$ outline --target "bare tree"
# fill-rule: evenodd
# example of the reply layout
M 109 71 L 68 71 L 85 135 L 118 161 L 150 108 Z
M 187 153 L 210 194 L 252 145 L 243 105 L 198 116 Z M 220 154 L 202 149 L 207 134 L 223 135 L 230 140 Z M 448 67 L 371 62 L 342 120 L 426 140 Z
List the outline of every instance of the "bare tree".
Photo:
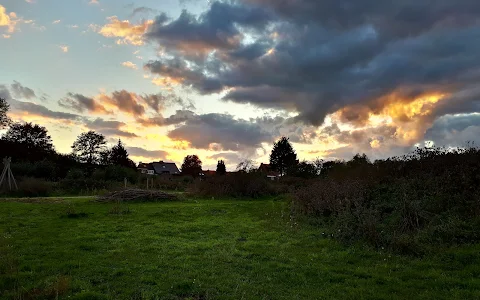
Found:
M 256 168 L 256 162 L 250 159 L 246 159 L 242 161 L 237 165 L 236 171 L 242 171 L 248 173 L 249 173 L 255 170 Z

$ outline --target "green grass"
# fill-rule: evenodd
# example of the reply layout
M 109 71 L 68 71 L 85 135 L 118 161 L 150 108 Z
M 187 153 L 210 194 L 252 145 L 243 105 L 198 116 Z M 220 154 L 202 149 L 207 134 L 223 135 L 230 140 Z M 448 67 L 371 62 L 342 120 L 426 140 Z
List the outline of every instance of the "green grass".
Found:
M 71 199 L 64 202 L 51 200 L 44 203 L 0 202 L 0 299 L 147 299 L 480 299 L 480 244 L 444 251 L 433 257 L 415 258 L 398 256 L 361 247 L 346 247 L 324 236 L 319 228 L 290 219 L 288 204 L 283 201 L 266 200 L 258 201 L 227 201 L 213 200 L 136 204 L 128 205 L 129 212 L 124 214 L 111 214 L 114 204 L 92 203 L 85 199 Z

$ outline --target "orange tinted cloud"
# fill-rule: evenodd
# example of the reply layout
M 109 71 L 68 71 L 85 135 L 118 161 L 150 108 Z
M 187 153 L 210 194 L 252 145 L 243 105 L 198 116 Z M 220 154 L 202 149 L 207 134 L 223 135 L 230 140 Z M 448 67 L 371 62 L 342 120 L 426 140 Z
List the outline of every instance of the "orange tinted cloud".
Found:
M 353 125 L 350 131 L 346 125 L 348 131 L 354 132 L 361 131 L 370 131 L 377 128 L 394 128 L 395 132 L 395 143 L 402 146 L 408 146 L 422 139 L 426 131 L 431 125 L 433 121 L 433 113 L 434 109 L 442 100 L 446 99 L 447 95 L 440 92 L 431 92 L 414 96 L 415 97 L 408 97 L 398 92 L 396 92 L 379 99 L 366 105 L 355 105 L 346 107 L 333 114 L 335 121 L 340 123 Z M 384 138 L 388 139 L 392 137 L 377 137 L 370 138 L 369 146 L 373 149 L 380 149 L 384 144 Z
M 7 32 L 9 33 L 13 33 L 17 24 L 21 20 L 17 18 L 17 16 L 15 12 L 11 12 L 7 14 L 6 9 L 4 6 L 0 5 L 0 27 L 8 27 Z
M 117 40 L 117 44 L 144 45 L 143 35 L 151 24 L 153 24 L 153 20 L 148 20 L 139 25 L 135 25 L 131 24 L 128 20 L 119 20 L 117 16 L 108 17 L 109 23 L 103 26 L 98 32 L 100 34 L 106 37 L 110 37 L 121 38 Z
M 122 66 L 132 69 L 137 69 L 137 65 L 129 61 L 125 61 L 127 62 L 123 62 L 122 65 Z
M 109 107 L 113 109 L 117 109 L 128 114 L 135 116 L 142 116 L 145 112 L 145 107 L 139 103 L 143 98 L 139 96 L 135 93 L 126 91 L 125 89 L 120 91 L 116 91 L 109 95 L 105 94 L 101 94 L 95 97 L 101 104 Z

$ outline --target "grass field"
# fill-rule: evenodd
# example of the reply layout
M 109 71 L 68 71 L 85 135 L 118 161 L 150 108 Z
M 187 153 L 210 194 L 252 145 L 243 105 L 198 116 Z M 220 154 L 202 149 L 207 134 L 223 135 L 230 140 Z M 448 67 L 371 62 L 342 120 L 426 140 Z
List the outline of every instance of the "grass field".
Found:
M 69 199 L 64 201 L 46 199 L 33 203 L 0 201 L 0 299 L 265 299 L 480 299 L 480 244 L 442 251 L 438 255 L 421 258 L 402 257 L 361 247 L 346 247 L 322 235 L 322 230 L 307 223 L 290 218 L 290 209 L 285 201 L 266 200 L 256 201 L 231 201 L 209 200 L 160 203 L 130 204 L 128 214 L 112 214 L 114 204 L 96 204 L 84 199 Z

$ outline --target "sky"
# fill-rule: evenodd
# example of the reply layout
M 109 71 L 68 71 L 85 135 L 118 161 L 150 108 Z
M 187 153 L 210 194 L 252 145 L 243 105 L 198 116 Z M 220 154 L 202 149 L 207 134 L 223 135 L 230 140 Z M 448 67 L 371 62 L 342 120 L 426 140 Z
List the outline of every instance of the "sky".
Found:
M 11 104 L 10 117 L 19 122 L 34 122 L 47 128 L 58 152 L 69 153 L 76 137 L 89 129 L 104 134 L 111 145 L 121 138 L 134 161 L 173 161 L 180 165 L 185 155 L 198 154 L 206 169 L 214 169 L 218 159 L 224 159 L 230 171 L 244 158 L 266 164 L 274 142 L 284 135 L 289 138 L 301 160 L 324 159 L 349 159 L 357 153 L 366 153 L 372 160 L 405 154 L 417 146 L 430 145 L 461 148 L 468 142 L 479 142 L 480 126 L 480 2 L 476 0 L 403 0 L 230 0 L 226 1 L 186 0 L 0 0 L 0 96 Z

